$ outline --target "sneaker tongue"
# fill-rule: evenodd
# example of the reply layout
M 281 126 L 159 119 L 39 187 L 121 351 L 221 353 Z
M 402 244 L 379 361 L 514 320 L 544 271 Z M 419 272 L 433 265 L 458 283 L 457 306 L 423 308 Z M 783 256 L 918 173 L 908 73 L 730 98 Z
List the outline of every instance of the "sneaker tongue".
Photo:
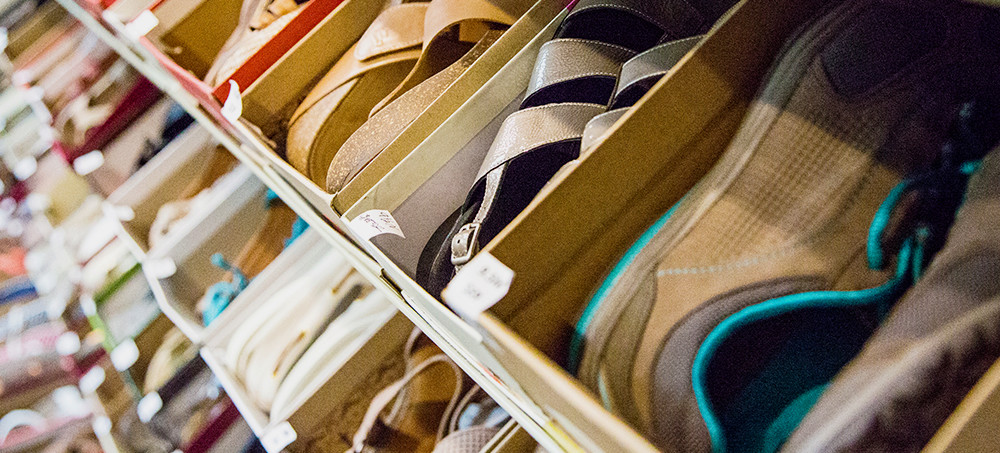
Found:
M 945 39 L 947 32 L 947 21 L 940 13 L 926 8 L 881 3 L 870 6 L 851 26 L 846 28 L 828 44 L 821 57 L 824 68 L 834 89 L 846 98 L 861 95 L 905 69 L 910 64 L 939 46 Z

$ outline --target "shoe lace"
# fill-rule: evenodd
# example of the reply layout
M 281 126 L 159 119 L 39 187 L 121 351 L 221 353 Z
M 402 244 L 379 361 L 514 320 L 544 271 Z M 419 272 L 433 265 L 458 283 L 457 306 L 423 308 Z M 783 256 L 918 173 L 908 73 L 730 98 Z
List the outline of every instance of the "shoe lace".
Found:
M 882 270 L 887 266 L 886 251 L 892 244 L 886 237 L 894 216 L 906 200 L 912 200 L 903 214 L 909 221 L 903 229 L 900 242 L 912 241 L 913 247 L 910 264 L 912 281 L 918 280 L 933 254 L 941 247 L 957 212 L 964 200 L 964 196 L 970 176 L 980 167 L 981 159 L 994 140 L 976 126 L 983 113 L 983 103 L 971 101 L 962 105 L 948 140 L 943 146 L 938 161 L 934 167 L 903 180 L 893 188 L 877 210 L 869 229 L 867 240 L 867 261 L 870 269 Z

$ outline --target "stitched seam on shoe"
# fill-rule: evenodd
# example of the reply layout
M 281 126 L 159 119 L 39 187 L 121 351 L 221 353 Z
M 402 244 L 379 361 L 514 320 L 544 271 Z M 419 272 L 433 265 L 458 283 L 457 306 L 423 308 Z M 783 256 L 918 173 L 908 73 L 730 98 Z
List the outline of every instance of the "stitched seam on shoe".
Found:
M 601 46 L 625 51 L 629 53 L 635 54 L 635 51 L 623 46 L 618 45 L 601 41 L 578 38 L 557 38 L 546 42 L 542 45 L 541 49 L 544 49 L 547 46 L 554 43 L 561 43 L 568 42 L 590 44 L 596 44 Z M 538 53 L 541 54 L 541 50 Z

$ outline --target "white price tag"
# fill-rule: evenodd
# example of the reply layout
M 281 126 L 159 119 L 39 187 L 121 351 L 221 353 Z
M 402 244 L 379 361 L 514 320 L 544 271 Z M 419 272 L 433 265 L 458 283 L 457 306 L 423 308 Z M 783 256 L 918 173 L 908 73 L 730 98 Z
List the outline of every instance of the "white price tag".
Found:
M 97 315 L 97 307 L 95 302 L 93 298 L 88 294 L 84 294 L 79 297 L 79 302 L 82 310 L 85 315 L 89 317 Z
M 404 238 L 405 237 L 398 223 L 389 211 L 383 210 L 369 210 L 359 215 L 350 222 L 351 229 L 366 240 L 378 235 L 387 234 L 392 234 Z
M 443 300 L 462 317 L 468 319 L 475 319 L 482 313 L 500 301 L 507 293 L 514 277 L 515 272 L 487 252 L 480 252 L 459 271 L 442 293 Z
M 95 366 L 80 378 L 79 383 L 80 391 L 86 394 L 90 394 L 95 392 L 105 380 L 106 376 L 104 369 L 98 366 Z
M 135 342 L 131 339 L 129 339 L 120 344 L 111 352 L 110 356 L 112 363 L 117 370 L 124 371 L 133 365 L 137 360 L 139 356 L 139 351 Z
M 22 181 L 27 179 L 34 175 L 38 168 L 37 160 L 33 157 L 29 156 L 18 161 L 11 170 L 14 175 L 18 180 Z M 40 194 L 34 193 L 31 195 L 42 195 Z
M 81 346 L 81 342 L 79 336 L 74 332 L 65 332 L 59 336 L 56 343 L 56 350 L 61 355 L 66 356 L 74 354 L 80 350 Z
M 152 418 L 163 406 L 163 402 L 160 396 L 156 391 L 152 393 L 148 394 L 141 399 L 137 405 L 137 414 L 140 420 L 144 423 L 148 423 Z
M 230 85 L 229 93 L 221 110 L 223 117 L 230 121 L 235 123 L 242 116 L 242 100 L 239 86 L 235 81 L 230 79 L 229 81 Z
M 92 426 L 96 434 L 102 435 L 102 436 L 110 434 L 112 427 L 112 422 L 107 416 L 101 416 L 94 419 L 92 423 Z
M 127 222 L 133 220 L 135 217 L 135 213 L 133 209 L 128 206 L 115 206 L 114 211 L 119 220 Z
M 171 277 L 176 273 L 177 269 L 176 263 L 169 256 L 164 258 L 150 260 L 143 264 L 144 268 L 156 279 L 165 279 Z
M 11 76 L 12 82 L 16 85 L 20 85 L 24 86 L 30 84 L 32 76 L 30 71 L 25 70 L 21 69 L 14 72 Z
M 94 150 L 73 160 L 73 166 L 74 170 L 78 175 L 85 176 L 100 168 L 105 162 L 104 157 L 102 152 L 98 150 Z
M 125 26 L 124 33 L 132 39 L 137 39 L 144 36 L 154 29 L 159 23 L 158 18 L 149 10 L 144 10 Z
M 263 447 L 269 453 L 278 453 L 297 439 L 297 433 L 286 420 L 265 433 L 260 440 Z
M 65 416 L 74 417 L 81 417 L 91 413 L 91 410 L 87 402 L 85 402 L 78 388 L 73 386 L 62 386 L 52 391 L 51 399 L 55 402 L 59 413 Z

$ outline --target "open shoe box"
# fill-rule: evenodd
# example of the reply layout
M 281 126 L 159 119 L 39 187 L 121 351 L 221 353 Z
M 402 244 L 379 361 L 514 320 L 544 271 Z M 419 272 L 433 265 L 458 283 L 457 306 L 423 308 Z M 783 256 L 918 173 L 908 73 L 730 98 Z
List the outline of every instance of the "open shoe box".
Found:
M 242 4 L 241 0 L 164 0 L 156 3 L 151 7 L 158 23 L 147 36 L 146 42 L 162 51 L 167 58 L 161 60 L 169 70 L 190 79 L 191 75 L 199 80 L 204 77 L 221 48 L 237 26 Z M 249 86 L 297 42 L 340 5 L 343 0 L 313 0 L 301 7 L 300 12 L 262 47 L 245 61 L 229 79 L 241 87 Z M 217 86 L 195 83 L 196 87 L 204 93 L 214 93 L 215 99 L 224 100 L 230 84 L 224 81 Z
M 129 246 L 136 257 L 142 259 L 149 250 L 149 233 L 160 207 L 181 197 L 191 181 L 193 175 L 199 174 L 209 162 L 216 144 L 208 131 L 197 125 L 192 125 L 179 135 L 108 197 L 102 207 L 106 216 L 117 220 L 119 237 Z
M 227 365 L 225 358 L 232 337 L 253 313 L 300 276 L 303 270 L 322 257 L 334 252 L 315 231 L 307 230 L 267 267 L 232 303 L 213 324 L 213 330 L 201 350 L 201 355 L 213 371 L 254 432 L 266 443 L 291 431 L 295 440 L 290 450 L 302 450 L 308 442 L 322 436 L 330 423 L 336 423 L 338 413 L 359 387 L 364 386 L 371 374 L 379 370 L 386 362 L 400 361 L 401 349 L 413 325 L 397 311 L 367 333 L 353 340 L 348 348 L 350 355 L 341 362 L 333 362 L 326 364 L 319 377 L 303 388 L 284 413 L 269 414 L 256 405 L 244 384 Z M 337 426 L 350 438 L 357 426 Z M 366 298 L 381 296 L 374 292 Z
M 350 46 L 357 41 L 381 10 L 382 2 L 378 0 L 347 0 L 242 93 L 243 118 L 258 128 L 267 137 L 283 146 L 291 114 L 313 86 Z M 537 2 L 481 57 L 345 188 L 334 196 L 307 179 L 277 155 L 267 152 L 263 157 L 273 171 L 304 193 L 314 202 L 333 207 L 336 212 L 344 212 L 374 185 L 474 92 L 504 65 L 562 9 L 561 3 L 544 0 Z M 531 5 L 531 1 L 524 1 L 525 7 Z
M 160 308 L 188 338 L 197 344 L 201 343 L 206 332 L 196 308 L 197 303 L 211 285 L 222 280 L 226 272 L 211 263 L 210 256 L 215 253 L 220 253 L 228 259 L 237 256 L 247 242 L 263 223 L 266 214 L 265 187 L 245 166 L 237 166 L 231 173 L 221 177 L 226 179 L 217 184 L 205 209 L 191 213 L 185 218 L 183 226 L 169 232 L 162 242 L 148 252 L 143 262 L 143 270 Z

